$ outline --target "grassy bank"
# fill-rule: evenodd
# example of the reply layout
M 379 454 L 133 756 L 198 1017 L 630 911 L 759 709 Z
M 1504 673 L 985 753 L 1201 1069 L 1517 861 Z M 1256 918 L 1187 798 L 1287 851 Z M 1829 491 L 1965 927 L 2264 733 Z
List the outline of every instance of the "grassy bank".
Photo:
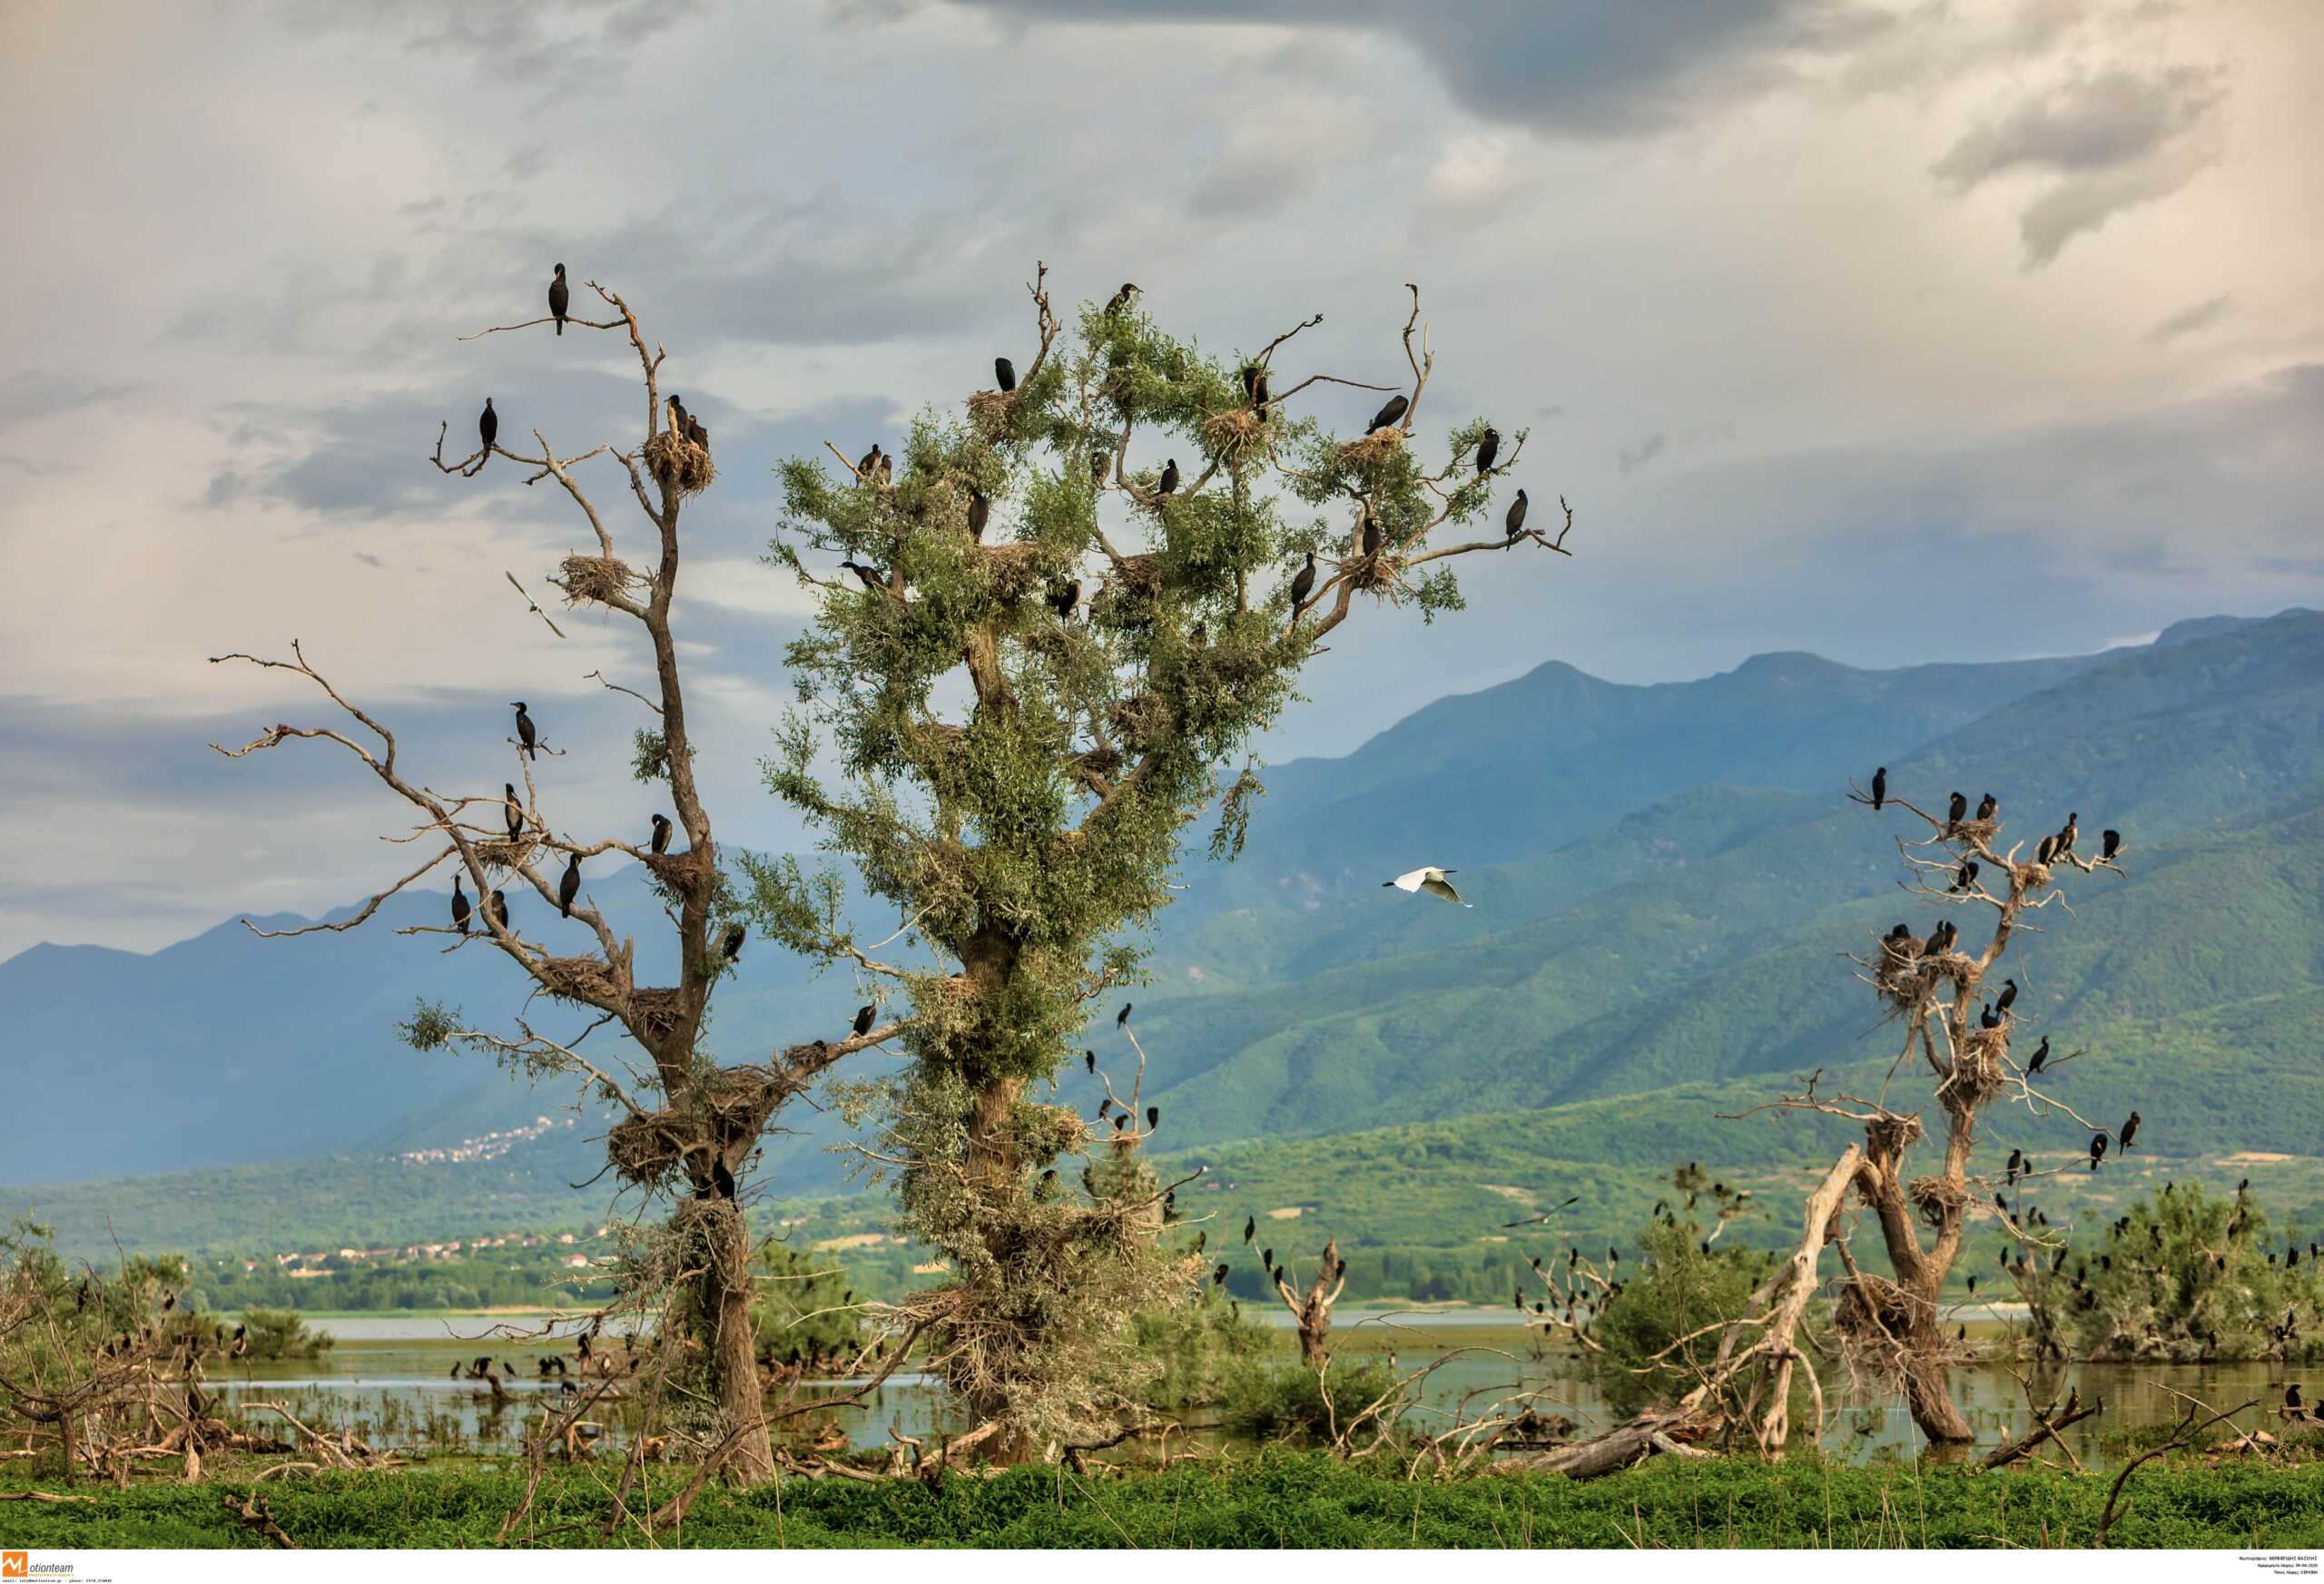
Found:
M 1864 1548 L 2089 1545 L 2110 1481 L 2038 1469 L 1988 1475 L 1955 1468 L 1856 1467 L 1805 1460 L 1775 1466 L 1740 1460 L 1658 1464 L 1590 1482 L 1511 1473 L 1424 1485 L 1339 1465 L 1321 1454 L 1280 1453 L 1085 1481 L 1053 1468 L 1017 1469 L 990 1479 L 953 1477 L 932 1488 L 915 1481 L 789 1481 L 778 1490 L 705 1492 L 671 1544 L 701 1547 L 1284 1548 L 1491 1547 Z M 439 1465 L 404 1472 L 267 1481 L 260 1489 L 275 1520 L 302 1547 L 457 1547 L 487 1544 L 521 1497 L 522 1475 L 494 1464 Z M 2324 1469 L 2186 1465 L 2142 1470 L 2110 1542 L 2117 1547 L 2312 1548 L 2324 1543 Z M 221 1493 L 251 1488 L 232 1474 L 211 1483 L 86 1490 L 95 1503 L 0 1505 L 0 1535 L 11 1547 L 212 1548 L 260 1544 L 223 1509 Z M 609 1542 L 600 1536 L 609 1488 L 591 1471 L 556 1470 L 543 1484 L 527 1532 L 542 1546 L 643 1544 L 635 1529 Z M 684 1482 L 681 1471 L 654 1475 L 657 1498 Z M 20 1470 L 0 1477 L 0 1491 L 29 1489 Z

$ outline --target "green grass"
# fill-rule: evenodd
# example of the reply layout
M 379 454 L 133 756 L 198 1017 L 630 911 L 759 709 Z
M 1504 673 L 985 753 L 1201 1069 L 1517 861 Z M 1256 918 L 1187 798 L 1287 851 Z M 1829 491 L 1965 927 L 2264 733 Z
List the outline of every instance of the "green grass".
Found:
M 741 1494 L 712 1488 L 666 1544 L 694 1547 L 1273 1548 L 1521 1547 L 1860 1548 L 2088 1545 L 2110 1481 L 2039 1469 L 1989 1475 L 1953 1467 L 1844 1466 L 1807 1459 L 1774 1466 L 1741 1460 L 1658 1464 L 1590 1482 L 1518 1473 L 1414 1484 L 1313 1453 L 1275 1453 L 1087 1481 L 1052 1467 L 1018 1469 L 988 1480 L 789 1482 Z M 486 1544 L 521 1494 L 522 1475 L 507 1468 L 437 1466 L 415 1471 L 269 1481 L 261 1488 L 273 1517 L 303 1548 L 444 1548 Z M 2152 1466 L 2135 1478 L 2135 1501 L 2110 1540 L 2117 1548 L 2313 1548 L 2324 1542 L 2324 1468 Z M 222 1508 L 221 1491 L 250 1489 L 231 1479 L 202 1487 L 156 1484 L 99 1491 L 96 1505 L 10 1503 L 0 1509 L 0 1533 L 12 1547 L 230 1548 L 257 1544 Z M 610 1491 L 596 1472 L 556 1469 L 543 1484 L 528 1534 L 542 1546 L 597 1546 Z M 657 1471 L 654 1493 L 665 1496 L 684 1481 L 681 1471 Z M 0 1489 L 25 1489 L 18 1471 L 0 1477 Z M 612 1543 L 642 1545 L 635 1531 Z

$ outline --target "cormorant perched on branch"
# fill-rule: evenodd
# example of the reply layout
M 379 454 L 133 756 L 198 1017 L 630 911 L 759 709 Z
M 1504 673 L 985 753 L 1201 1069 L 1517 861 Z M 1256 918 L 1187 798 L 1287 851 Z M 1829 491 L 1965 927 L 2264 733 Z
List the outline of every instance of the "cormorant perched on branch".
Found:
M 2106 1152 L 2108 1141 L 2106 1136 L 2102 1133 L 2094 1134 L 2090 1147 L 2090 1170 L 2095 1171 Z
M 2037 846 L 2036 861 L 2038 865 L 2046 868 L 2051 864 L 2055 855 L 2057 838 L 2053 836 L 2043 836 Z
M 723 949 L 725 961 L 732 962 L 737 960 L 746 936 L 746 927 L 740 923 L 730 925 L 724 939 Z
M 1106 477 L 1111 460 L 1109 454 L 1102 450 L 1093 450 L 1090 458 L 1090 470 L 1093 478 L 1102 484 Z
M 537 759 L 537 746 L 536 727 L 527 712 L 527 705 L 523 701 L 515 701 L 512 705 L 516 712 L 515 722 L 520 750 L 529 758 Z
M 2007 1161 L 2005 1169 L 2008 1185 L 2013 1186 L 2024 1169 L 2025 1163 L 2022 1149 L 2014 1148 Z
M 1522 536 L 1529 503 L 1526 491 L 1521 487 L 1505 515 L 1504 524 L 1507 540 L 1511 544 Z
M 2007 1013 L 2013 1005 L 2018 991 L 2017 982 L 2012 978 L 2004 979 L 2002 992 L 1994 1003 L 1995 1010 L 2000 1013 Z
M 1989 1002 L 1983 1009 L 1980 1018 L 1980 1028 L 1990 1030 L 1998 1027 L 2003 1019 Z
M 2134 1109 L 2120 1129 L 2118 1136 L 2121 1149 L 2126 1151 L 2130 1148 L 2142 1121 L 2141 1114 Z
M 505 811 L 509 842 L 513 845 L 521 841 L 524 826 L 524 816 L 521 803 L 512 782 L 504 782 Z
M 651 816 L 653 829 L 649 851 L 657 855 L 666 853 L 671 841 L 673 823 L 666 816 L 657 812 Z
M 972 489 L 967 513 L 967 525 L 972 537 L 980 542 L 989 519 L 990 502 L 989 495 L 980 489 Z
M 1213 1286 L 1222 1286 L 1227 1277 L 1229 1267 L 1226 1263 L 1221 1263 L 1216 1265 L 1213 1274 Z
M 680 398 L 675 394 L 665 397 L 665 407 L 669 431 L 675 438 L 682 439 L 686 438 L 690 417 Z
M 2121 836 L 2119 831 L 2111 829 L 2103 831 L 2102 838 L 2102 861 L 2111 861 L 2120 850 L 2121 842 Z
M 707 456 L 710 449 L 709 433 L 705 426 L 694 415 L 687 414 L 684 438 L 699 448 Z
M 1409 408 L 1409 399 L 1400 392 L 1381 408 L 1374 416 L 1364 430 L 1367 436 L 1399 421 Z
M 1092 1076 L 1097 1072 L 1097 1058 L 1094 1049 L 1085 1049 L 1085 1056 L 1088 1070 Z
M 1158 479 L 1156 493 L 1160 496 L 1167 496 L 1174 492 L 1180 480 L 1180 473 L 1178 466 L 1174 457 L 1167 460 L 1165 467 Z
M 875 569 L 855 562 L 850 558 L 841 564 L 842 569 L 852 572 L 866 588 L 875 593 L 887 593 L 887 584 Z
M 1954 883 L 1948 889 L 1948 893 L 1961 893 L 1974 884 L 1982 868 L 1975 861 L 1964 861 L 1956 873 Z
M 1956 790 L 1952 793 L 1949 802 L 1946 834 L 1951 834 L 1965 817 L 1968 806 L 1966 797 Z
M 487 460 L 497 440 L 498 419 L 491 397 L 487 396 L 484 408 L 478 418 L 478 429 L 481 444 L 481 454 L 478 465 L 479 470 L 484 460 Z
M 1256 1215 L 1246 1216 L 1246 1223 L 1242 1240 L 1247 1245 L 1254 1240 L 1256 1229 Z
M 1126 1003 L 1118 1014 L 1117 1022 L 1118 1028 L 1125 1028 L 1130 1017 L 1135 1003 Z
M 874 477 L 882 455 L 880 445 L 876 442 L 858 462 L 855 469 L 861 479 L 870 480 Z
M 2050 1038 L 2045 1035 L 2042 1039 L 2026 1069 L 2029 1077 L 2041 1071 L 2050 1054 Z
M 1141 289 L 1134 283 L 1125 282 L 1108 303 L 1105 312 L 1109 316 L 1118 313 L 1129 306 L 1132 298 L 1139 293 Z
M 1886 795 L 1887 767 L 1883 766 L 1876 769 L 1872 779 L 1871 789 L 1872 805 L 1876 812 L 1883 808 Z
M 550 313 L 556 322 L 556 333 L 561 337 L 567 316 L 570 294 L 565 265 L 560 261 L 555 265 L 554 278 L 548 288 L 547 300 Z
M 504 932 L 509 930 L 509 911 L 504 891 L 496 889 L 491 894 L 488 909 L 488 916 Z
M 455 887 L 450 902 L 451 913 L 454 926 L 464 937 L 470 932 L 470 920 L 471 909 L 469 900 L 461 888 L 461 874 L 455 871 Z
M 2078 837 L 2078 813 L 2070 812 L 2066 823 L 2057 834 L 2054 851 L 2055 856 L 2063 858 L 2071 853 Z
M 1081 585 L 1078 580 L 1074 580 L 1049 591 L 1046 601 L 1061 620 L 1070 621 L 1080 601 Z
M 1310 550 L 1306 555 L 1305 563 L 1293 579 L 1290 589 L 1291 605 L 1295 615 L 1302 608 L 1314 589 L 1317 577 L 1315 551 Z
M 998 390 L 1002 394 L 1012 392 L 1016 387 L 1016 374 L 1011 360 L 1005 357 L 997 357 L 993 362 Z
M 852 1036 L 859 1038 L 869 1032 L 876 1020 L 876 1006 L 867 1003 L 857 1010 L 852 1025 Z
M 1988 822 L 1994 819 L 1997 809 L 1997 801 L 1991 792 L 1987 792 L 1983 796 L 1977 807 L 1974 817 L 1979 822 Z
M 568 920 L 571 916 L 572 904 L 577 896 L 580 885 L 579 857 L 576 853 L 568 855 L 567 868 L 560 880 L 558 890 L 560 915 Z
M 1147 1127 L 1149 1130 L 1158 1127 L 1158 1106 L 1151 1106 L 1147 1107 L 1146 1117 Z
M 1496 429 L 1488 427 L 1482 437 L 1477 448 L 1475 464 L 1477 476 L 1482 477 L 1491 471 L 1498 452 L 1501 437 Z

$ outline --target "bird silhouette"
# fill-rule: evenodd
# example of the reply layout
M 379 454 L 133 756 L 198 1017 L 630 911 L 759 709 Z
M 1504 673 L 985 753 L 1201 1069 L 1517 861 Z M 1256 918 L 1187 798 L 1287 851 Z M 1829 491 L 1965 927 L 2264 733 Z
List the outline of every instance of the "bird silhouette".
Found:
M 508 841 L 513 845 L 521 840 L 524 822 L 522 807 L 512 782 L 504 782 L 504 799 Z
M 1108 316 L 1118 314 L 1129 306 L 1133 298 L 1140 293 L 1141 289 L 1134 283 L 1125 282 L 1109 301 L 1105 311 Z
M 651 816 L 652 829 L 650 850 L 654 854 L 660 855 L 667 852 L 672 837 L 673 822 L 665 816 L 657 812 Z
M 1947 834 L 1951 834 L 1966 815 L 1968 804 L 1965 795 L 1956 791 L 1951 794 L 1948 806 Z
M 556 333 L 561 337 L 564 330 L 568 310 L 570 292 L 566 279 L 566 266 L 560 261 L 555 265 L 554 278 L 548 288 L 547 300 L 550 313 L 556 323 Z
M 1303 608 L 1313 590 L 1317 579 L 1315 551 L 1306 552 L 1305 563 L 1295 576 L 1290 586 L 1290 603 L 1295 615 Z
M 461 876 L 456 871 L 455 886 L 450 903 L 451 915 L 455 929 L 465 937 L 470 932 L 470 901 L 461 888 Z
M 857 1010 L 852 1025 L 852 1034 L 859 1038 L 870 1031 L 876 1018 L 876 1006 L 867 1003 Z
M 2098 1169 L 2099 1165 L 2106 1152 L 2108 1142 L 2106 1136 L 2102 1133 L 2093 1134 L 2089 1151 L 2090 1170 L 2093 1172 Z
M 993 362 L 998 390 L 1003 394 L 1011 392 L 1016 389 L 1017 378 L 1011 360 L 1005 357 L 997 357 Z
M 1496 429 L 1488 426 L 1481 438 L 1477 448 L 1475 464 L 1477 476 L 1481 477 L 1491 472 L 1499 449 L 1501 437 Z
M 537 759 L 537 730 L 524 702 L 517 701 L 512 703 L 516 713 L 515 722 L 520 751 L 529 759 Z
M 1243 1235 L 1243 1241 L 1247 1245 L 1253 1241 L 1256 1230 L 1256 1216 L 1246 1216 L 1246 1223 Z
M 1146 1113 L 1146 1119 L 1149 1131 L 1158 1127 L 1158 1106 L 1147 1106 Z
M 478 469 L 488 459 L 496 443 L 499 420 L 491 397 L 487 396 L 484 408 L 478 418 L 478 431 L 481 443 Z
M 1883 766 L 1876 769 L 1872 779 L 1871 789 L 1872 805 L 1876 812 L 1883 808 L 1886 796 L 1887 774 L 1886 767 Z
M 1996 1012 L 2006 1014 L 2013 1005 L 2018 991 L 2018 986 L 2014 978 L 2004 979 L 2003 990 L 1994 1004 Z
M 2102 835 L 2102 861 L 2112 861 L 2120 850 L 2122 838 L 2120 832 L 2111 829 L 2103 831 Z
M 1409 407 L 1408 398 L 1400 393 L 1386 403 L 1374 415 L 1365 430 L 1367 435 L 1396 423 L 1403 417 Z
M 967 516 L 967 524 L 972 537 L 980 543 L 990 516 L 990 501 L 987 493 L 980 489 L 973 489 L 970 495 Z
M 2029 1076 L 2041 1072 L 2050 1054 L 2050 1041 L 2046 1034 L 2042 1039 L 2026 1069 Z
M 1118 1028 L 1126 1028 L 1134 1007 L 1134 1003 L 1126 1003 L 1118 1012 L 1117 1022 Z
M 567 866 L 559 882 L 558 898 L 561 917 L 570 919 L 573 901 L 577 896 L 580 885 L 579 857 L 578 853 L 569 855 Z
M 488 909 L 488 915 L 503 932 L 509 930 L 509 910 L 504 891 L 496 889 L 491 894 Z
M 723 949 L 724 959 L 729 962 L 736 961 L 746 937 L 746 927 L 738 922 L 730 926 L 724 938 Z
M 1964 861 L 1957 871 L 1954 882 L 1948 889 L 1949 893 L 1963 892 L 1974 884 L 1982 868 L 1975 861 Z
M 1158 480 L 1156 491 L 1157 496 L 1167 496 L 1174 492 L 1180 481 L 1180 472 L 1175 458 L 1168 458 Z
M 2131 1146 L 2142 1121 L 2141 1114 L 2134 1109 L 2119 1130 L 2118 1138 L 2121 1150 L 2127 1151 Z
M 1513 544 L 1522 534 L 1529 504 L 1526 491 L 1520 488 L 1505 515 L 1504 526 L 1508 542 Z
M 1981 822 L 1993 821 L 1997 810 L 1997 801 L 1992 792 L 1988 792 L 1984 794 L 1975 812 L 1975 820 Z
M 2078 813 L 2070 812 L 2067 822 L 2057 834 L 2054 850 L 2056 857 L 2063 857 L 2071 853 L 2078 837 Z

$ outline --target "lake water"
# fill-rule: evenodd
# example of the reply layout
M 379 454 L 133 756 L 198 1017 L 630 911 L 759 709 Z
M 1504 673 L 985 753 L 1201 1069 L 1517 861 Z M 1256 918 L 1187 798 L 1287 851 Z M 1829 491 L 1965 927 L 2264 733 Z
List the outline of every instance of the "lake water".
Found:
M 349 1425 L 374 1444 L 475 1451 L 507 1451 L 522 1444 L 527 1422 L 561 1403 L 559 1382 L 538 1376 L 537 1360 L 553 1352 L 569 1353 L 576 1323 L 542 1315 L 485 1314 L 438 1316 L 384 1313 L 312 1320 L 339 1343 L 320 1360 L 215 1367 L 210 1383 L 235 1399 L 280 1402 L 312 1427 Z M 1460 1402 L 1483 1403 L 1524 1389 L 1541 1389 L 1539 1408 L 1563 1413 L 1590 1432 L 1613 1418 L 1595 1388 L 1571 1378 L 1568 1360 L 1539 1349 L 1502 1314 L 1486 1311 L 1345 1311 L 1334 1316 L 1334 1352 L 1341 1358 L 1391 1357 L 1401 1372 L 1444 1359 L 1430 1379 L 1422 1411 L 1437 1428 L 1448 1427 Z M 2068 1388 L 2105 1402 L 2107 1410 L 2066 1432 L 2073 1452 L 2092 1468 L 2116 1461 L 2127 1432 L 2176 1421 L 2185 1405 L 2170 1389 L 2187 1392 L 2222 1411 L 2256 1397 L 2259 1405 L 2235 1416 L 2242 1429 L 2280 1429 L 2271 1412 L 2299 1372 L 2261 1363 L 2201 1365 L 2073 1364 L 2043 1378 L 2059 1396 Z M 1847 1459 L 1915 1455 L 1923 1444 L 1900 1399 L 1843 1401 L 1837 1382 L 1828 1381 L 1825 1451 Z M 941 1396 L 924 1377 L 898 1373 L 862 1406 L 834 1417 L 857 1447 L 885 1445 L 891 1430 L 908 1436 L 966 1427 L 945 1420 Z M 2021 1432 L 2031 1422 L 2023 1391 L 2007 1369 L 1987 1363 L 1955 1370 L 1954 1392 L 1984 1448 Z M 482 1354 L 502 1366 L 504 1397 L 477 1381 L 450 1378 L 453 1367 Z M 608 1326 L 599 1348 L 622 1360 L 618 1332 Z M 841 1391 L 852 1382 L 809 1382 L 810 1389 Z M 1279 1310 L 1265 1316 L 1271 1325 L 1288 1325 Z M 624 1411 L 615 1402 L 605 1416 L 618 1420 Z M 2321 1379 L 2306 1394 L 2324 1395 Z M 550 1327 L 560 1341 L 538 1339 Z

